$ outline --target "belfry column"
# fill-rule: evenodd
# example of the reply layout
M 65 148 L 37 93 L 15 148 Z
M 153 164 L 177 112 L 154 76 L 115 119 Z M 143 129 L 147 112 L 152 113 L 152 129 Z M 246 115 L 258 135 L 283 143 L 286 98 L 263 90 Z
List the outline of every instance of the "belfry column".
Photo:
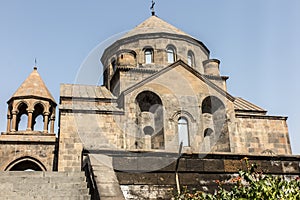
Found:
M 11 126 L 11 115 L 9 114 L 7 114 L 7 131 L 5 132 L 10 132 Z
M 16 130 L 16 119 L 18 111 L 12 111 L 12 125 L 11 132 L 15 132 Z
M 42 132 L 47 133 L 48 133 L 48 128 L 49 116 L 49 112 L 44 112 L 44 131 Z
M 50 122 L 50 133 L 54 133 L 54 127 L 55 117 L 51 117 Z
M 52 114 L 51 113 L 50 124 L 50 133 L 54 133 L 55 118 L 55 109 L 54 107 Z
M 33 110 L 27 110 L 28 114 L 28 118 L 27 129 L 25 130 L 29 131 L 32 131 L 32 120 Z

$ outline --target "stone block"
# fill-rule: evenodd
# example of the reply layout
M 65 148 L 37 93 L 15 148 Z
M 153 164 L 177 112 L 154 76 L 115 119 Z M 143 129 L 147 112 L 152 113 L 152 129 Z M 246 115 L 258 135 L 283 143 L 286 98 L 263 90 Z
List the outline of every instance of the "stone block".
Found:
M 138 158 L 132 157 L 114 157 L 113 160 L 113 168 L 118 171 L 138 171 Z
M 122 174 L 117 173 L 118 179 L 120 182 L 120 184 L 123 184 L 125 182 L 132 182 L 130 183 L 138 185 L 143 184 L 150 185 L 154 185 L 158 184 L 157 174 L 155 173 L 130 173 L 130 175 L 125 173 L 120 173 Z M 127 177 L 130 176 L 130 181 L 124 180 L 124 177 Z
M 137 157 L 138 171 L 150 171 L 148 172 L 154 171 L 161 170 L 161 169 L 166 167 L 170 165 L 171 162 L 172 164 L 174 160 L 173 158 L 155 157 L 139 157 L 138 159 Z M 186 164 L 184 162 L 180 162 L 181 166 Z M 172 170 L 175 170 L 175 166 L 174 169 Z
M 282 168 L 283 172 L 288 173 L 298 174 L 300 173 L 299 168 L 299 161 L 282 161 Z
M 218 160 L 214 159 L 214 160 L 203 159 L 204 165 L 204 171 L 211 172 L 224 172 L 224 164 L 223 160 Z
M 189 171 L 203 171 L 204 169 L 204 162 L 200 159 L 186 159 L 186 170 Z
M 242 170 L 242 162 L 239 160 L 224 160 L 224 171 L 227 172 L 238 172 L 241 168 Z
M 158 184 L 161 185 L 175 185 L 176 183 L 175 177 L 175 173 L 158 173 L 157 176 Z

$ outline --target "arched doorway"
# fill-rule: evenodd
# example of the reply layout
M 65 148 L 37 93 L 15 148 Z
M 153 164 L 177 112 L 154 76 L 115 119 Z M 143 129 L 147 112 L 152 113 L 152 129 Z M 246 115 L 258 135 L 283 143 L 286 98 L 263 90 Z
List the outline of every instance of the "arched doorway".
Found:
M 16 160 L 11 163 L 6 167 L 5 171 L 46 171 L 46 169 L 43 164 L 39 161 L 33 158 L 29 157 L 24 157 Z

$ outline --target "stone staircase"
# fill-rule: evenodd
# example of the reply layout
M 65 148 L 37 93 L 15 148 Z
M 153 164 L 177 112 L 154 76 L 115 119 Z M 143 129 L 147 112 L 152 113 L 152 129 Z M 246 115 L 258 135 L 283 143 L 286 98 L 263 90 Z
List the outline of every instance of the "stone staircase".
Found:
M 86 178 L 83 172 L 40 172 L 8 171 L 0 172 L 0 199 L 3 200 L 90 200 L 89 190 L 87 187 Z
M 112 165 L 112 158 L 105 155 L 99 154 L 89 154 L 89 158 L 92 166 L 96 184 L 97 184 L 97 189 L 99 193 L 100 197 L 101 200 L 125 200 L 125 199 L 121 190 L 119 183 Z

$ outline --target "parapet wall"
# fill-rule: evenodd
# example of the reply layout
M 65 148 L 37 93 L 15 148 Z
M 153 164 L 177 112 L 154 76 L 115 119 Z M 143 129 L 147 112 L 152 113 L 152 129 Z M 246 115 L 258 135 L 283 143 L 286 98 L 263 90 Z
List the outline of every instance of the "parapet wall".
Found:
M 113 157 L 113 165 L 122 191 L 126 199 L 170 199 L 173 194 L 176 193 L 176 184 L 175 173 L 177 163 L 180 186 L 185 186 L 199 190 L 213 193 L 217 186 L 216 180 L 225 181 L 225 187 L 230 187 L 230 179 L 237 177 L 239 169 L 247 169 L 244 160 L 246 155 L 226 154 L 206 154 L 208 155 L 194 154 L 190 155 L 184 154 L 179 159 L 178 154 L 158 153 L 137 153 L 123 152 L 119 153 L 113 152 L 105 152 L 105 154 Z M 287 178 L 291 178 L 300 175 L 300 156 L 273 156 L 247 155 L 247 158 L 250 163 L 257 163 L 258 169 L 266 173 L 277 175 L 283 175 Z M 161 166 L 165 166 L 160 169 L 155 169 Z

